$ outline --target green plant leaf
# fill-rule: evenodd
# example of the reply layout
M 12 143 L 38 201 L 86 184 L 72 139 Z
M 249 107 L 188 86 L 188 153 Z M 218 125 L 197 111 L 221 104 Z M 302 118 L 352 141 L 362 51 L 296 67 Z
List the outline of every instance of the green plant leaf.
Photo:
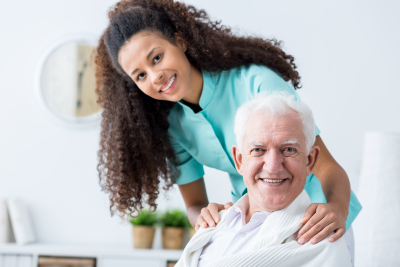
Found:
M 154 226 L 158 221 L 158 213 L 156 212 L 152 212 L 146 209 L 141 211 L 137 217 L 133 217 L 129 220 L 132 225 L 133 225 Z
M 188 220 L 186 213 L 178 209 L 174 209 L 172 210 L 168 210 L 161 215 L 159 220 L 161 224 L 165 227 L 181 227 L 186 228 L 190 226 L 190 222 Z

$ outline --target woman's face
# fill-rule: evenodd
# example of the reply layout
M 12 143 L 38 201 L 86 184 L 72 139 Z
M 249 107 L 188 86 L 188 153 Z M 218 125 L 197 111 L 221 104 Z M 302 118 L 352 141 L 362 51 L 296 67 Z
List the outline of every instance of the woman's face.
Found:
M 122 47 L 118 55 L 118 59 L 120 64 L 123 69 L 131 78 L 135 82 L 139 89 L 149 96 L 155 99 L 172 101 L 176 102 L 182 99 L 189 89 L 191 74 L 191 66 L 185 54 L 186 46 L 181 37 L 176 34 L 176 45 L 174 45 L 156 33 L 148 31 L 144 31 L 136 34 Z

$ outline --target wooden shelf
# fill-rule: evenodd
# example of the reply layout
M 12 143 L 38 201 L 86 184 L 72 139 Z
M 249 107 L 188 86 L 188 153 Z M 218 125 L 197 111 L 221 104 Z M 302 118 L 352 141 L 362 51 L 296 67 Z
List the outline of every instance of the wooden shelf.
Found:
M 183 251 L 179 250 L 149 249 L 136 249 L 124 246 L 113 246 L 87 245 L 78 245 L 50 244 L 39 243 L 23 245 L 18 245 L 14 243 L 9 243 L 5 244 L 0 244 L 0 255 L 25 255 L 32 256 L 32 266 L 37 266 L 38 258 L 40 256 L 80 257 L 97 258 L 97 267 L 107 267 L 111 266 L 116 267 L 133 266 L 149 266 L 166 267 L 168 261 L 177 261 L 180 257 Z

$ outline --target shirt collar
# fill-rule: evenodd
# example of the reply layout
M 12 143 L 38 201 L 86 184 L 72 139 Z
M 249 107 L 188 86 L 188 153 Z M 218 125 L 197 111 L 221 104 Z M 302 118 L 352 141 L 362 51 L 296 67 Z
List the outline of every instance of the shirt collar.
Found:
M 241 216 L 242 225 L 244 225 L 245 219 L 245 217 L 249 208 L 250 203 L 249 202 L 249 198 L 248 194 L 246 194 L 240 198 L 228 211 L 227 220 L 226 224 L 228 229 L 234 226 L 233 222 L 237 216 Z M 272 213 L 273 212 L 265 211 L 260 211 L 262 212 L 257 212 L 253 214 L 252 218 L 256 219 L 265 220 L 265 219 L 268 215 Z
M 204 110 L 208 105 L 210 102 L 212 98 L 216 87 L 214 81 L 212 77 L 212 73 L 208 72 L 204 70 L 201 70 L 203 79 L 203 85 L 202 94 L 201 94 L 199 103 L 200 107 Z

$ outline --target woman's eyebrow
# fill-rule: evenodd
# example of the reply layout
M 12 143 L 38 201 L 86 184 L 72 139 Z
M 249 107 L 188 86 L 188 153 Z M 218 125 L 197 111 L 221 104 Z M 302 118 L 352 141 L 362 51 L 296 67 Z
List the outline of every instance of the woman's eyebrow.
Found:
M 146 58 L 146 60 L 150 60 L 149 59 L 153 53 L 157 48 L 161 48 L 160 47 L 156 47 L 152 49 L 148 54 Z M 138 69 L 137 67 L 136 69 L 131 72 L 131 76 L 135 75 L 134 74 Z
M 159 48 L 161 47 L 156 47 L 152 49 L 147 56 L 147 60 L 150 58 L 153 53 L 155 49 Z
M 132 71 L 131 76 L 135 75 L 133 74 L 139 69 L 134 69 L 136 70 Z

